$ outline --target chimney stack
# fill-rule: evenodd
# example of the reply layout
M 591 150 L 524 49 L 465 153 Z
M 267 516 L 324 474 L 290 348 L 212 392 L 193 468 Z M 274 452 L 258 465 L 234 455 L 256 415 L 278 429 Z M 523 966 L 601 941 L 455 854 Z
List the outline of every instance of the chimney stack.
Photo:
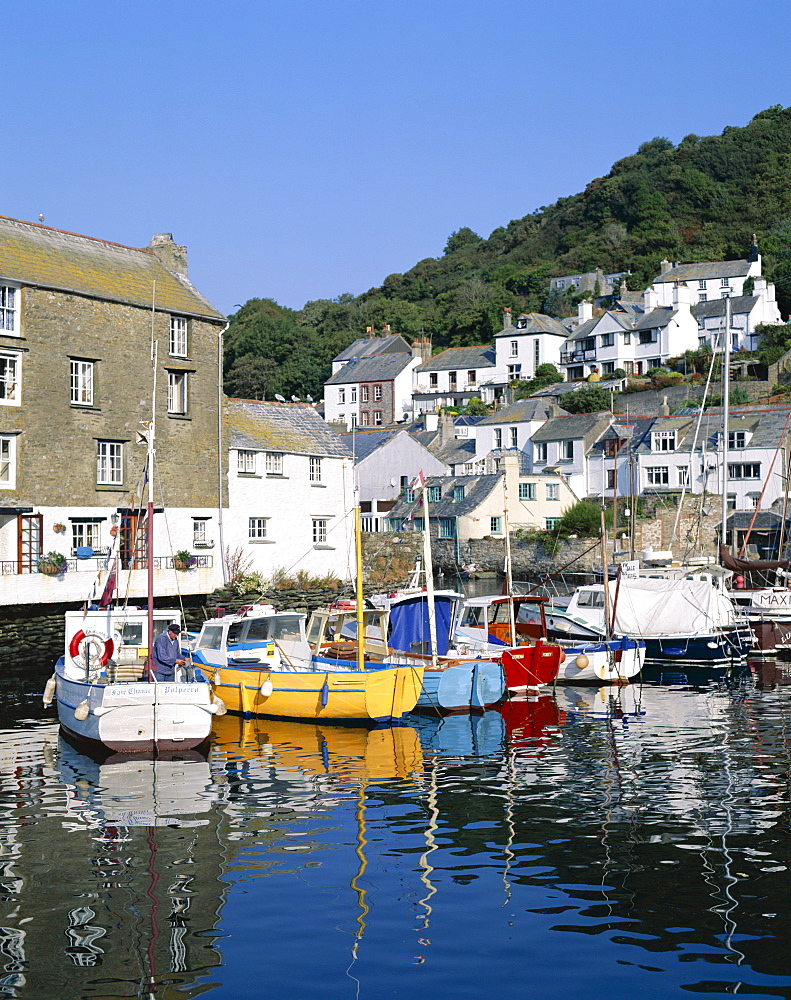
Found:
M 175 244 L 171 233 L 158 233 L 152 237 L 147 249 L 153 253 L 165 268 L 186 278 L 188 274 L 187 247 Z
M 660 263 L 660 275 L 664 275 L 671 270 L 673 265 L 665 258 Z
M 431 359 L 431 341 L 427 338 L 416 338 L 412 343 L 412 356 L 419 359 L 423 363 Z
M 586 300 L 581 300 L 578 305 L 578 324 L 581 325 L 593 318 L 593 307 L 592 303 Z
M 510 307 L 504 307 L 503 312 L 503 329 L 505 330 L 512 326 L 512 322 L 511 313 L 512 311 Z

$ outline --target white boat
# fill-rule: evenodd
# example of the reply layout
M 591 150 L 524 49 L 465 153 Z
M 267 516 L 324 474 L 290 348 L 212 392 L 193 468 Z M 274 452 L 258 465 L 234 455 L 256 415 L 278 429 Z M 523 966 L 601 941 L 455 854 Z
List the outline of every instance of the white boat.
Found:
M 64 733 L 74 739 L 122 753 L 161 752 L 196 748 L 206 742 L 210 735 L 212 716 L 223 708 L 218 701 L 213 700 L 209 683 L 200 671 L 191 666 L 177 668 L 180 676 L 170 683 L 144 678 L 148 656 L 148 616 L 145 610 L 118 607 L 103 610 L 66 612 L 64 654 L 57 662 L 44 696 L 45 705 L 56 699 L 59 720 Z M 179 611 L 172 609 L 158 609 L 153 614 L 154 633 L 159 635 L 171 622 L 179 620 Z

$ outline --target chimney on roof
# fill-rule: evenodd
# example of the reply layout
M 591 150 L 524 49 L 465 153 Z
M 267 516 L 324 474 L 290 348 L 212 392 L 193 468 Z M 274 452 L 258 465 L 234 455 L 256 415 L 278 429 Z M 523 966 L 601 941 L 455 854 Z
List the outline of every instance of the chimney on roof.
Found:
M 426 412 L 424 415 L 424 422 L 425 430 L 429 432 L 436 432 L 438 429 L 439 415 L 435 412 Z
M 670 409 L 667 401 L 667 397 L 668 396 L 664 395 L 662 404 L 659 406 L 658 411 L 660 416 L 670 416 Z
M 431 341 L 427 338 L 416 338 L 412 343 L 412 356 L 419 359 L 423 363 L 431 359 Z
M 366 327 L 366 339 L 372 339 L 376 338 L 375 325 L 371 325 Z
M 511 307 L 504 307 L 503 312 L 503 330 L 508 329 L 512 324 L 512 319 L 511 314 L 512 312 Z
M 387 336 L 391 335 L 391 328 L 389 323 L 383 323 L 383 327 L 382 330 L 383 334 L 387 335 Z
M 455 439 L 455 424 L 453 415 L 442 413 L 439 420 L 438 433 L 439 431 L 439 444 L 442 446 Z
M 665 257 L 660 263 L 660 275 L 664 275 L 670 271 L 673 266 Z
M 578 324 L 581 325 L 593 318 L 593 307 L 592 303 L 586 300 L 581 300 L 578 305 Z
M 175 244 L 171 233 L 160 233 L 153 235 L 147 249 L 155 255 L 163 266 L 169 270 L 186 278 L 188 274 L 187 246 Z

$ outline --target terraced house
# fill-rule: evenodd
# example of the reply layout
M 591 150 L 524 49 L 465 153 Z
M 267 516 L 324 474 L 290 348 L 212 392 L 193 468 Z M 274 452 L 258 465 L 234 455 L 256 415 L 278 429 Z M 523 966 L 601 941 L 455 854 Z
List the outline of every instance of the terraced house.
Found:
M 143 547 L 141 487 L 146 448 L 144 437 L 155 398 L 157 470 L 154 531 L 155 587 L 160 595 L 209 592 L 221 579 L 220 524 L 228 450 L 219 446 L 219 337 L 226 320 L 188 280 L 186 248 L 176 245 L 169 234 L 156 235 L 146 249 L 135 248 L 0 216 L 0 604 L 84 600 L 89 581 L 116 536 L 120 536 L 121 586 L 133 598 L 145 593 L 146 559 Z M 39 558 L 50 550 L 66 557 L 68 571 L 51 577 L 39 574 Z M 173 550 L 189 550 L 193 569 L 175 574 Z M 156 364 L 152 365 L 152 340 L 156 347 Z

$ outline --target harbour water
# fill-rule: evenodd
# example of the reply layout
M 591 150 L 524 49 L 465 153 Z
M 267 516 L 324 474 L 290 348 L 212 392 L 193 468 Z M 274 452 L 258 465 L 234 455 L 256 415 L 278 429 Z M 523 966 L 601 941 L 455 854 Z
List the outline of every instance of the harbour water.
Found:
M 47 998 L 185 997 L 412 998 L 683 996 L 695 995 L 791 996 L 789 877 L 791 866 L 791 671 L 765 664 L 735 679 L 704 687 L 635 685 L 621 689 L 564 689 L 477 716 L 415 717 L 397 729 L 370 730 L 223 717 L 218 720 L 208 757 L 186 753 L 181 760 L 91 760 L 63 741 L 32 684 L 8 681 L 3 687 L 0 741 L 0 996 Z

